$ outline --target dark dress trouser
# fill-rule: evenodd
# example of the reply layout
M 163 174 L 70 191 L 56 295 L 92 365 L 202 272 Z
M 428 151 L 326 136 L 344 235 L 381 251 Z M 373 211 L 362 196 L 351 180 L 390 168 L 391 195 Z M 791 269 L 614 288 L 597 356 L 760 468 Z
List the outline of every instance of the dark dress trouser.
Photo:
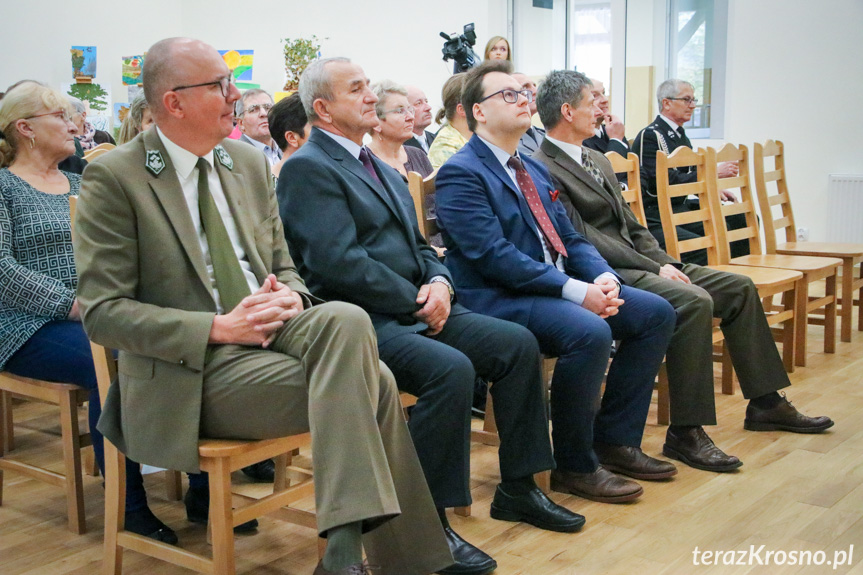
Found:
M 491 382 L 490 392 L 493 398 L 495 418 L 501 442 L 499 452 L 501 476 L 504 481 L 524 477 L 553 467 L 540 371 L 540 356 L 536 340 L 528 330 L 514 323 L 475 313 L 450 316 L 440 334 L 430 337 L 419 334 L 400 335 L 379 344 L 380 359 L 393 371 L 399 389 L 417 396 L 418 400 L 411 413 L 409 428 L 435 504 L 439 507 L 454 507 L 470 505 L 470 417 L 475 373 Z
M 673 305 L 677 313 L 677 325 L 667 352 L 671 423 L 677 425 L 712 425 L 716 423 L 712 358 L 712 317 L 721 318 L 721 327 L 744 397 L 748 399 L 776 391 L 791 385 L 771 333 L 756 288 L 750 279 L 742 275 L 724 272 L 685 263 L 682 270 L 690 279 L 692 284 L 666 279 L 648 271 L 618 270 L 628 284 L 663 297 Z
M 558 357 L 552 381 L 551 402 L 552 433 L 555 457 L 558 468 L 569 471 L 586 473 L 594 471 L 599 463 L 593 450 L 594 441 L 615 445 L 640 446 L 655 379 L 674 328 L 675 314 L 670 304 L 658 296 L 624 285 L 621 295 L 625 302 L 617 315 L 604 319 L 574 303 L 558 298 L 544 297 L 536 298 L 527 326 L 537 338 L 543 353 Z M 622 340 L 609 369 L 604 394 L 599 405 L 599 397 L 613 339 Z

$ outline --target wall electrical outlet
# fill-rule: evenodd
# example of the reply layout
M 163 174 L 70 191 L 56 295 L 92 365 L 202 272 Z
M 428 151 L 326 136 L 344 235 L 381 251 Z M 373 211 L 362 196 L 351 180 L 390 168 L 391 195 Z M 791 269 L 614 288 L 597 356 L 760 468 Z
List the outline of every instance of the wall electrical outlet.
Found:
M 801 242 L 805 242 L 809 240 L 809 229 L 804 227 L 797 227 L 797 241 Z

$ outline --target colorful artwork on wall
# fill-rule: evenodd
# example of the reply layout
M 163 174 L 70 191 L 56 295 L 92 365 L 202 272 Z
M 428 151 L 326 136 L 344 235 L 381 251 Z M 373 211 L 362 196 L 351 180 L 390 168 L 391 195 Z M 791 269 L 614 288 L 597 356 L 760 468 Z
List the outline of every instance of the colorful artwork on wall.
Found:
M 250 82 L 252 79 L 254 54 L 254 50 L 218 50 L 233 75 L 236 82 Z
M 91 79 L 95 78 L 97 69 L 97 48 L 94 46 L 72 46 L 70 51 L 73 70 L 73 78 L 77 80 L 82 79 Z
M 93 125 L 96 129 L 101 130 L 109 131 L 111 124 L 113 112 L 111 104 L 111 92 L 109 84 L 87 83 L 76 83 L 72 84 L 65 84 L 61 86 L 62 91 L 81 100 L 88 106 L 87 121 Z
M 135 56 L 122 57 L 122 84 L 128 86 L 141 84 L 141 73 L 143 68 L 144 56 L 139 55 Z

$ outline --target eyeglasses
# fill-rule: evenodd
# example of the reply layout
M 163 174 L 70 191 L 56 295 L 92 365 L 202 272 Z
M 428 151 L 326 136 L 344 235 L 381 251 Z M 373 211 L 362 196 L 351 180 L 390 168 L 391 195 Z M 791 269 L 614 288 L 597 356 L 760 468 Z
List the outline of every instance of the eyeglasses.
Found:
M 240 115 L 251 114 L 253 115 L 257 113 L 262 110 L 267 114 L 272 108 L 274 104 L 268 103 L 263 104 L 256 104 L 251 106 L 243 111 Z
M 60 111 L 35 115 L 23 118 L 25 120 L 42 117 L 53 116 L 65 122 L 72 123 L 71 116 L 67 111 L 62 110 Z
M 414 115 L 415 108 L 411 106 L 406 107 L 402 106 L 394 109 L 383 111 L 384 115 L 392 113 L 399 115 L 405 116 L 409 113 Z
M 695 105 L 696 107 L 699 101 L 697 98 L 688 97 L 687 95 L 687 97 L 677 98 L 666 98 L 666 99 L 678 101 L 683 101 L 685 102 L 687 106 L 692 106 Z
M 499 94 L 501 94 L 506 103 L 514 104 L 517 103 L 519 95 L 524 96 L 529 104 L 533 101 L 533 95 L 531 91 L 527 90 L 502 89 L 487 96 L 478 101 L 477 103 L 481 103 Z
M 200 87 L 211 86 L 218 85 L 224 98 L 228 98 L 230 92 L 230 88 L 234 83 L 234 79 L 232 75 L 228 75 L 217 80 L 193 85 L 187 85 L 175 87 L 170 91 L 177 91 Z

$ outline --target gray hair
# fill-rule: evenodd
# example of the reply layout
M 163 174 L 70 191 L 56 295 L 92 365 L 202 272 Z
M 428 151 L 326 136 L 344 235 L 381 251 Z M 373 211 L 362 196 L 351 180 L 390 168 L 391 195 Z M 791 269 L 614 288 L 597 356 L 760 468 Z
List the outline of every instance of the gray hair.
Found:
M 304 108 L 310 122 L 318 119 L 313 104 L 318 99 L 323 99 L 329 101 L 333 99 L 332 88 L 329 75 L 325 69 L 327 64 L 335 62 L 341 62 L 350 63 L 350 59 L 343 57 L 334 57 L 313 60 L 303 72 L 300 78 L 298 91 Z
M 662 82 L 657 89 L 657 97 L 658 109 L 662 111 L 662 103 L 664 99 L 675 98 L 680 94 L 683 86 L 688 86 L 694 90 L 693 85 L 689 82 L 679 79 L 671 78 Z
M 592 81 L 582 73 L 570 70 L 557 70 L 549 73 L 538 89 L 537 98 L 537 109 L 541 120 L 546 129 L 552 129 L 561 121 L 562 117 L 561 107 L 567 103 L 574 107 L 579 106 L 584 96 L 584 88 L 592 89 Z
M 271 101 L 273 100 L 272 96 L 267 91 L 262 89 L 257 88 L 255 89 L 250 89 L 243 93 L 241 97 L 235 104 L 235 115 L 238 117 L 244 113 L 245 109 L 245 101 L 249 98 L 260 94 L 264 94 L 269 97 Z
M 69 102 L 74 109 L 76 113 L 84 115 L 87 110 L 84 102 L 76 97 L 66 95 L 69 101 Z
M 141 131 L 144 110 L 150 108 L 146 100 L 143 93 L 139 93 L 132 102 L 126 117 L 123 121 L 121 125 L 116 144 L 121 145 L 130 141 Z
M 375 106 L 378 118 L 384 119 L 385 105 L 386 97 L 391 94 L 398 94 L 407 97 L 408 93 L 406 89 L 400 85 L 390 80 L 383 80 L 371 86 L 372 91 L 374 92 L 378 99 L 378 101 Z

